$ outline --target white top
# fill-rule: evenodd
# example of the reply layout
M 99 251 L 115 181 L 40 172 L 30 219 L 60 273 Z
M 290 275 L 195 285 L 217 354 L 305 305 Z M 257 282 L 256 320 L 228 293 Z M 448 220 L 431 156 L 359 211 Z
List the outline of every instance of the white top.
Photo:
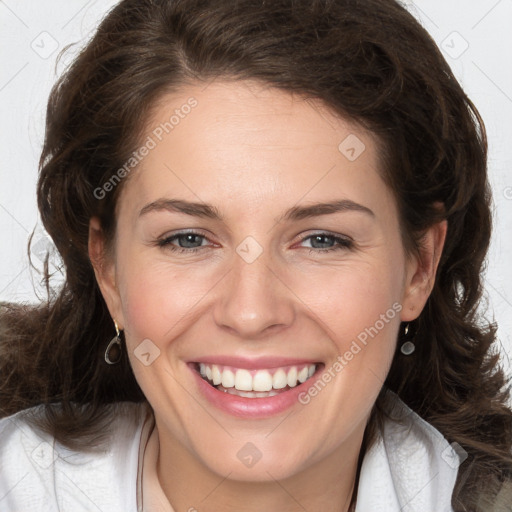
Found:
M 90 453 L 69 450 L 48 435 L 33 428 L 26 422 L 26 413 L 39 414 L 42 409 L 38 406 L 0 420 L 0 512 L 89 512 L 93 511 L 124 512 L 174 512 L 165 497 L 156 477 L 156 464 L 158 453 L 158 435 L 152 413 L 147 405 L 125 402 L 112 406 L 118 408 L 111 424 L 111 437 L 104 452 Z M 453 512 L 450 503 L 461 458 L 437 430 L 423 420 L 394 395 L 391 405 L 393 416 L 402 418 L 401 422 L 386 420 L 383 431 L 375 444 L 364 456 L 358 487 L 356 512 Z

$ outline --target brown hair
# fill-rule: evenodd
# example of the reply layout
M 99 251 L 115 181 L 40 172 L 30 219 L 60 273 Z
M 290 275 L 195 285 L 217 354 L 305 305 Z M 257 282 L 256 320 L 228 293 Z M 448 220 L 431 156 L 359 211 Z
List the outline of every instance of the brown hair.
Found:
M 46 136 L 40 163 L 38 201 L 41 217 L 62 258 L 67 279 L 56 297 L 37 307 L 4 303 L 1 318 L 0 406 L 4 415 L 41 403 L 46 405 L 45 427 L 63 444 L 84 449 L 98 438 L 108 415 L 107 403 L 144 400 L 125 353 L 120 364 L 110 367 L 102 360 L 106 345 L 114 333 L 112 321 L 96 282 L 87 251 L 89 218 L 97 215 L 108 238 L 112 239 L 115 228 L 115 205 L 122 183 L 100 200 L 93 191 L 108 181 L 138 146 L 149 111 L 165 93 L 191 83 L 220 77 L 257 80 L 274 87 L 321 100 L 334 112 L 371 130 L 383 145 L 384 178 L 394 192 L 401 217 L 405 246 L 411 250 L 418 246 L 422 230 L 443 219 L 448 219 L 448 233 L 432 294 L 414 326 L 417 351 L 409 358 L 397 351 L 385 387 L 394 391 L 415 411 L 433 425 L 451 442 L 458 442 L 470 455 L 461 467 L 453 500 L 454 510 L 488 510 L 501 485 L 512 477 L 512 413 L 507 406 L 508 389 L 494 348 L 495 326 L 484 322 L 478 310 L 482 292 L 481 273 L 491 233 L 490 194 L 486 173 L 486 139 L 482 121 L 429 35 L 402 6 L 391 0 L 124 0 L 101 23 L 97 33 L 53 89 L 48 105 Z M 378 400 L 367 429 L 367 444 L 382 417 L 382 395 Z M 434 206 L 443 203 L 444 212 Z

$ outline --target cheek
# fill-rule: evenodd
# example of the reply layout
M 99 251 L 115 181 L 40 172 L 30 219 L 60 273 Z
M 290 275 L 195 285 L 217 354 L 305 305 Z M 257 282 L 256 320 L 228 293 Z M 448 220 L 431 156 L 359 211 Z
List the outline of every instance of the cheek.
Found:
M 322 272 L 297 284 L 301 289 L 300 295 L 308 307 L 318 315 L 329 334 L 340 340 L 356 337 L 361 332 L 377 323 L 382 331 L 382 326 L 380 320 L 382 315 L 386 315 L 386 319 L 398 321 L 397 311 L 400 307 L 402 288 L 402 275 L 391 267 L 362 265 Z
M 162 268 L 148 261 L 143 262 L 132 259 L 129 267 L 125 268 L 126 273 L 120 276 L 123 284 L 121 296 L 125 325 L 125 339 L 135 377 L 154 407 L 161 402 L 161 385 L 169 385 L 169 376 L 166 369 L 174 374 L 176 362 L 182 350 L 182 336 L 191 327 L 190 316 L 197 312 L 198 305 L 208 289 L 201 281 L 191 277 L 189 272 L 175 272 L 169 269 L 164 272 Z M 172 410 L 182 410 L 178 394 L 176 400 L 172 399 Z M 144 353 L 149 353 L 152 360 L 148 367 L 140 357 Z M 162 408 L 170 407 L 162 404 Z
M 186 324 L 186 318 L 189 313 L 195 311 L 211 287 L 212 273 L 207 274 L 203 271 L 188 271 L 184 268 L 178 270 L 170 268 L 168 264 L 157 259 L 136 255 L 128 256 L 119 268 L 118 282 L 121 283 L 120 292 L 125 322 L 125 329 L 133 344 L 147 337 L 160 345 L 160 340 L 167 339 L 177 334 L 182 324 Z
M 331 342 L 333 358 L 330 362 L 333 379 L 333 391 L 339 394 L 339 403 L 344 403 L 348 400 L 357 411 L 360 404 L 372 403 L 385 380 L 395 349 L 400 320 L 401 303 L 403 288 L 403 267 L 400 263 L 400 255 L 386 257 L 381 254 L 379 258 L 362 265 L 350 265 L 306 279 L 302 285 L 301 295 L 309 308 L 318 318 L 326 336 Z M 322 287 L 318 283 L 325 283 Z

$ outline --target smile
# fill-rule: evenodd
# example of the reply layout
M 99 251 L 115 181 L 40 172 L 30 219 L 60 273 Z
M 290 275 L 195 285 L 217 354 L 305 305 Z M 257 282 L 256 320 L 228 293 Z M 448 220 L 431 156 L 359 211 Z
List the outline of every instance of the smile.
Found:
M 298 405 L 303 408 L 298 399 L 300 394 L 311 385 L 311 381 L 325 368 L 325 363 L 319 362 L 294 360 L 290 358 L 274 358 L 244 359 L 227 356 L 206 358 L 201 361 L 189 362 L 188 364 L 200 395 L 212 406 L 232 416 L 248 419 L 262 419 L 272 417 Z

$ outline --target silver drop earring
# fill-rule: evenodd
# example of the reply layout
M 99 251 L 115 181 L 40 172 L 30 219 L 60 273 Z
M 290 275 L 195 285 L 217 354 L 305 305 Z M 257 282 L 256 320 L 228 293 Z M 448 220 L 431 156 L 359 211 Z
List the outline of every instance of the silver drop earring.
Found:
M 104 358 L 106 363 L 110 365 L 114 365 L 119 363 L 121 359 L 122 353 L 122 347 L 120 333 L 118 326 L 116 321 L 114 319 L 114 324 L 116 331 L 116 336 L 113 337 L 106 348 Z
M 408 356 L 415 352 L 415 345 L 412 341 L 408 340 L 401 345 L 401 350 L 402 354 Z M 409 331 L 409 324 L 408 322 L 404 329 L 403 335 L 404 336 L 402 337 L 407 339 Z

